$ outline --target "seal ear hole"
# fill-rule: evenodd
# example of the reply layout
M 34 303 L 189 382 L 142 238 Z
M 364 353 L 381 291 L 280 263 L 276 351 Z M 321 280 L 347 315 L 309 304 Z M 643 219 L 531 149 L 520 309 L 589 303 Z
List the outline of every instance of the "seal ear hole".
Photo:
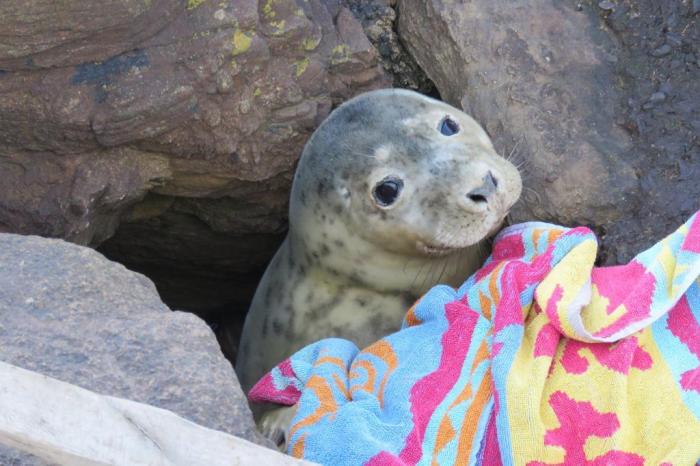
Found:
M 379 207 L 388 207 L 395 203 L 401 193 L 403 186 L 403 181 L 399 178 L 392 176 L 390 176 L 385 178 L 376 185 L 373 190 L 373 197 Z
M 439 129 L 441 133 L 446 136 L 451 136 L 459 132 L 460 128 L 458 123 L 447 115 L 439 124 Z

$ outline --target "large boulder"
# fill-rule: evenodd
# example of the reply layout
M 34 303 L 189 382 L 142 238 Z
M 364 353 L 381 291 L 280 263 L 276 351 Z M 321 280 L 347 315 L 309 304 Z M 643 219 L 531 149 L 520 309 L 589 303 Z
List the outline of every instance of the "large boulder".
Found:
M 59 240 L 0 233 L 0 360 L 28 369 L 104 394 L 138 401 L 167 409 L 201 425 L 262 443 L 255 429 L 248 406 L 230 363 L 223 357 L 213 333 L 204 321 L 189 313 L 170 311 L 160 300 L 152 282 L 142 275 L 128 271 L 122 265 L 111 262 L 93 250 Z M 34 464 L 23 456 L 0 449 L 0 464 Z
M 0 27 L 5 33 L 0 53 L 0 231 L 58 237 L 94 247 L 113 236 L 120 223 L 126 226 L 103 251 L 141 271 L 160 270 L 163 293 L 170 301 L 193 310 L 247 301 L 251 279 L 245 275 L 264 267 L 285 228 L 288 190 L 296 161 L 307 138 L 334 105 L 355 94 L 390 84 L 359 22 L 337 1 L 305 0 L 108 0 L 30 0 L 22 2 L 0 2 Z M 227 278 L 229 286 L 222 286 L 222 276 Z
M 697 142 L 700 77 L 697 58 L 698 32 L 693 2 L 659 1 L 584 2 L 549 0 L 473 0 L 465 3 L 442 0 L 399 0 L 399 36 L 438 89 L 444 99 L 470 113 L 486 128 L 499 151 L 523 163 L 526 187 L 522 201 L 515 210 L 513 220 L 541 219 L 566 224 L 589 224 L 603 237 L 607 262 L 620 262 L 681 224 L 694 209 L 700 208 L 700 157 Z

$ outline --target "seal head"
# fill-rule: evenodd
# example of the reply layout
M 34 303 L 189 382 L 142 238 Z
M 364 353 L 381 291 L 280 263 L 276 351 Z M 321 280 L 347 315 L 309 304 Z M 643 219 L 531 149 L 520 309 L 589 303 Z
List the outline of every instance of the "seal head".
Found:
M 373 289 L 424 292 L 395 271 L 397 257 L 401 267 L 410 261 L 414 268 L 424 260 L 431 262 L 435 257 L 455 255 L 478 243 L 498 228 L 521 192 L 521 178 L 516 168 L 496 153 L 487 134 L 471 117 L 451 106 L 410 91 L 383 90 L 364 94 L 339 107 L 318 129 L 307 144 L 295 176 L 290 204 L 290 235 L 315 263 Z

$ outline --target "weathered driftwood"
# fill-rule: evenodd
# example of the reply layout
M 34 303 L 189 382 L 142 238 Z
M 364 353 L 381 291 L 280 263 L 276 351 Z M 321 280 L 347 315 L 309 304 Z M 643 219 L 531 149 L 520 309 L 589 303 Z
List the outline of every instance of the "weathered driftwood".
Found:
M 181 465 L 185 466 L 252 465 L 308 466 L 313 463 L 304 462 L 219 431 L 212 430 L 188 421 L 169 411 L 132 401 L 101 395 L 43 375 L 0 362 L 0 443 L 28 452 L 48 461 L 64 465 L 129 465 Z

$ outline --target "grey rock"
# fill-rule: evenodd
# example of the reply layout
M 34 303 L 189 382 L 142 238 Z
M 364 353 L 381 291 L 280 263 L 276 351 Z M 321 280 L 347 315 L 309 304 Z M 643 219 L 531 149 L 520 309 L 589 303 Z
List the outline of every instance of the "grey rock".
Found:
M 666 56 L 670 54 L 672 50 L 672 47 L 668 44 L 664 44 L 659 47 L 653 50 L 651 53 L 652 56 L 658 58 Z
M 264 443 L 256 432 L 247 403 L 230 364 L 223 356 L 212 331 L 202 320 L 190 313 L 170 311 L 160 300 L 153 284 L 145 277 L 108 260 L 93 250 L 59 240 L 0 233 L 0 360 L 80 386 L 102 394 L 125 398 L 167 409 L 203 426 L 233 434 L 258 443 Z M 15 453 L 0 449 L 0 464 L 24 465 L 34 463 Z
M 653 103 L 657 103 L 665 101 L 667 96 L 664 92 L 655 92 L 650 96 L 649 101 Z
M 659 92 L 665 93 L 667 95 L 671 93 L 673 89 L 673 87 L 671 82 L 670 80 L 662 83 L 659 87 Z
M 598 14 L 590 8 L 577 12 L 575 6 L 553 0 L 530 0 L 523 2 L 476 0 L 465 3 L 450 3 L 437 0 L 402 0 L 398 31 L 410 50 L 435 83 L 443 98 L 474 116 L 487 130 L 498 151 L 521 163 L 526 187 L 522 199 L 513 212 L 514 222 L 537 218 L 565 224 L 611 224 L 621 217 L 620 200 L 624 199 L 627 206 L 634 206 L 638 201 L 635 192 L 639 183 L 629 161 L 622 157 L 631 144 L 631 137 L 613 122 L 622 93 L 613 85 L 617 63 L 607 58 L 616 54 L 614 39 L 600 27 Z M 441 36 L 442 51 L 436 53 L 433 45 L 435 36 Z
M 669 33 L 666 33 L 666 39 L 669 43 L 670 45 L 678 47 L 682 45 L 683 45 L 683 39 L 681 34 L 671 32 L 667 32 Z

